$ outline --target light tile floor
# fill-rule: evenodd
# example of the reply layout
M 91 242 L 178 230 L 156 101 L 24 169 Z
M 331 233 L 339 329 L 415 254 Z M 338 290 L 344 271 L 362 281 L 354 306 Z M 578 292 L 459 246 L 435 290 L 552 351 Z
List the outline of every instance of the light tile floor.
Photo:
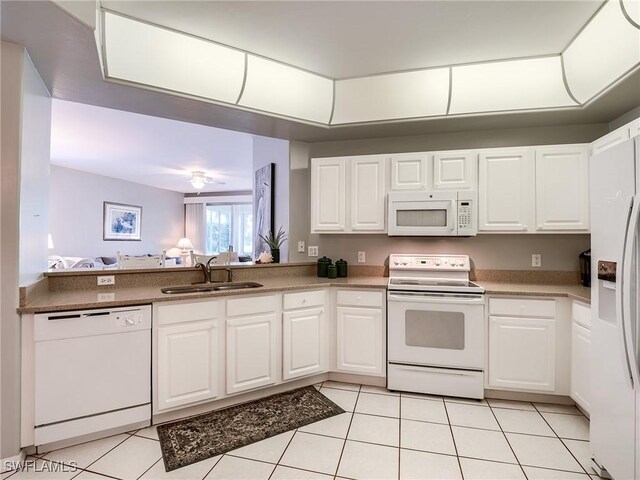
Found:
M 168 473 L 164 469 L 156 428 L 152 427 L 30 457 L 39 469 L 3 473 L 0 480 L 96 480 L 109 478 L 153 480 L 168 479 L 194 480 L 235 479 L 265 480 L 292 479 L 505 479 L 594 480 L 599 479 L 589 467 L 588 420 L 575 407 L 500 400 L 476 401 L 443 397 L 390 392 L 382 388 L 327 381 L 316 388 L 344 409 L 345 413 Z M 59 466 L 75 462 L 79 468 L 74 471 Z

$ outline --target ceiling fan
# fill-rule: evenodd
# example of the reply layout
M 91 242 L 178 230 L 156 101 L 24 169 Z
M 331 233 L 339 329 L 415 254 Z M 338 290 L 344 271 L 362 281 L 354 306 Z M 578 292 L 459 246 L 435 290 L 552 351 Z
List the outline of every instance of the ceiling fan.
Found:
M 224 185 L 226 182 L 217 181 L 212 178 L 208 176 L 202 171 L 191 171 L 191 177 L 189 181 L 193 187 L 197 190 L 202 190 L 206 184 L 213 184 Z

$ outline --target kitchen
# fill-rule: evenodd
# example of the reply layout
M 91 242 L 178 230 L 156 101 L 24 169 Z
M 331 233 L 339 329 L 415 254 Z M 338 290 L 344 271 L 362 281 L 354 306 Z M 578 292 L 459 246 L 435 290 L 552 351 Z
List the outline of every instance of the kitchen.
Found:
M 339 127 L 334 137 L 324 129 L 314 130 L 320 139 L 324 136 L 325 141 L 309 141 L 313 128 L 306 124 L 278 119 L 270 126 L 287 124 L 294 131 L 298 131 L 297 141 L 290 141 L 289 236 L 292 240 L 305 239 L 308 245 L 317 245 L 321 255 L 328 255 L 335 259 L 345 251 L 350 270 L 349 282 L 363 278 L 356 275 L 358 251 L 367 252 L 364 269 L 384 266 L 389 255 L 394 253 L 417 254 L 425 253 L 469 255 L 474 264 L 476 277 L 483 270 L 509 270 L 532 271 L 531 254 L 542 254 L 543 270 L 562 272 L 577 272 L 577 255 L 589 246 L 588 228 L 576 228 L 583 233 L 562 234 L 552 233 L 547 234 L 535 233 L 525 235 L 503 234 L 485 234 L 475 237 L 452 239 L 435 238 L 429 241 L 404 237 L 393 238 L 383 234 L 309 233 L 313 200 L 308 194 L 313 172 L 309 165 L 309 158 L 340 157 L 358 155 L 392 155 L 398 153 L 424 152 L 430 154 L 452 150 L 474 150 L 478 156 L 486 149 L 513 147 L 524 147 L 530 150 L 529 155 L 533 155 L 545 145 L 590 144 L 609 133 L 623 127 L 638 117 L 634 102 L 637 72 L 609 92 L 609 101 L 616 104 L 616 95 L 620 96 L 615 114 L 597 114 L 598 99 L 587 107 L 583 117 L 573 109 L 541 112 L 535 118 L 533 113 L 514 114 L 509 117 L 501 116 L 471 116 L 458 119 L 460 123 L 454 124 L 445 120 L 438 129 L 428 130 L 424 125 L 392 123 L 384 137 L 380 135 L 381 125 L 353 126 L 353 139 L 349 140 L 344 127 Z M 552 292 L 559 295 L 556 311 L 559 317 L 571 319 L 568 303 L 570 297 L 563 296 L 561 291 L 556 289 Z M 260 134 L 269 128 L 266 115 L 252 114 L 256 119 L 256 133 Z M 204 108 L 192 100 L 184 100 L 194 109 L 180 111 L 182 116 L 194 115 Z M 333 395 L 346 397 L 352 386 L 340 384 Z M 290 261 L 315 261 L 290 249 Z M 143 105 L 145 94 L 159 100 L 160 94 L 148 92 L 140 93 L 140 99 L 135 102 L 142 108 L 150 108 Z M 5 414 L 10 423 L 16 421 L 4 410 L 6 390 L 3 380 L 3 432 L 5 432 Z M 55 6 L 48 6 L 47 15 L 53 21 L 61 21 Z M 238 111 L 227 114 L 230 129 L 235 121 L 241 123 Z M 122 85 L 108 84 L 114 88 L 119 88 L 122 94 L 117 102 L 130 98 Z M 3 311 L 3 339 L 7 338 L 4 334 L 14 335 L 16 331 L 4 326 L 6 317 Z M 358 299 L 349 299 L 347 294 L 346 304 L 340 304 L 335 308 L 351 308 Z M 365 308 L 380 308 L 380 300 L 374 300 L 374 304 L 368 304 Z M 387 278 L 383 277 L 385 281 L 373 290 L 384 291 Z M 39 51 L 35 48 L 29 52 L 36 61 Z M 4 19 L 12 11 L 3 4 Z M 503 310 L 495 315 L 509 317 L 509 310 Z M 375 394 L 360 390 L 363 399 Z M 3 347 L 3 369 L 8 368 L 4 356 L 6 351 Z M 546 310 L 541 313 L 543 318 L 549 318 L 550 313 Z M 255 277 L 247 280 L 264 281 L 254 272 Z M 43 239 L 42 251 L 46 251 L 46 234 Z M 571 322 L 564 323 L 563 336 Z M 182 278 L 182 282 L 189 283 L 192 279 Z M 568 379 L 566 362 L 564 379 Z M 464 464 L 469 462 L 464 459 L 462 469 L 468 468 Z M 483 130 L 473 130 L 482 124 Z M 411 464 L 401 460 L 401 466 Z M 62 282 L 52 276 L 49 280 Z M 444 400 L 443 405 L 454 403 Z M 328 295 L 339 294 L 342 289 Z M 140 442 L 134 434 L 133 441 Z M 361 140 L 357 138 L 371 138 L 371 140 Z M 526 227 L 535 228 L 529 222 Z M 211 109 L 222 109 L 216 105 Z M 325 390 L 333 390 L 329 385 Z M 6 218 L 3 213 L 3 225 Z M 77 24 L 70 29 L 78 28 Z M 87 33 L 83 30 L 84 39 Z

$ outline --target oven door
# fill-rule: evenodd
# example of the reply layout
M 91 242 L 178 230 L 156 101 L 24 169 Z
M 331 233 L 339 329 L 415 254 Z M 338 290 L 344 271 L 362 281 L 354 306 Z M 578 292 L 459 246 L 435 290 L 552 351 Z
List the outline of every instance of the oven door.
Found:
M 388 235 L 407 236 L 457 236 L 457 192 L 440 192 L 436 193 L 416 192 L 392 192 L 389 196 L 389 209 L 388 216 L 389 220 Z
M 480 370 L 484 368 L 484 296 L 467 294 L 436 294 L 412 292 L 388 292 L 388 354 L 389 362 L 394 363 Z

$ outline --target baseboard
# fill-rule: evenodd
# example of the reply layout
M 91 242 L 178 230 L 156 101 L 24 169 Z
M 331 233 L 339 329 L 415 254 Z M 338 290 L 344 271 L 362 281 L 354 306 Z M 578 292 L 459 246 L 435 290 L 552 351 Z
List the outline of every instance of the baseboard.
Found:
M 363 384 L 364 385 L 373 386 L 386 387 L 386 377 L 380 377 L 367 375 L 353 374 L 337 372 L 329 372 L 328 377 L 329 380 L 347 383 Z
M 4 473 L 14 469 L 16 465 L 20 463 L 25 461 L 26 457 L 26 449 L 21 449 L 19 453 L 11 457 L 1 459 L 0 473 Z
M 575 402 L 569 397 L 565 395 L 559 395 L 539 393 L 521 392 L 517 392 L 502 390 L 485 389 L 485 398 L 489 398 L 505 400 L 524 401 L 544 403 L 551 403 L 565 405 L 575 405 Z

